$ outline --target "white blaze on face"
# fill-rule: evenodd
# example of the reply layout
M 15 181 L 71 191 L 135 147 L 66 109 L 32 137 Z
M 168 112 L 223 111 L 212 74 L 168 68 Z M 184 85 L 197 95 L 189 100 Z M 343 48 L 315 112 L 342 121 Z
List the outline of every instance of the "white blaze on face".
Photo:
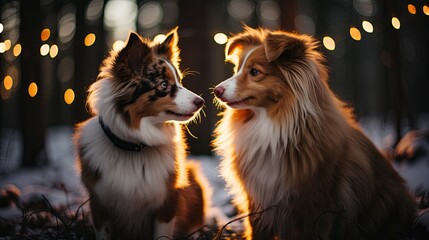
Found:
M 222 96 L 226 99 L 233 101 L 237 100 L 235 96 L 235 94 L 237 83 L 237 78 L 241 75 L 243 74 L 244 68 L 250 55 L 258 47 L 254 47 L 256 48 L 251 49 L 246 55 L 240 68 L 238 72 L 236 73 L 231 77 L 217 85 L 216 87 L 220 86 L 224 87 L 225 90 Z
M 179 77 L 175 68 L 172 64 L 167 61 L 163 61 L 166 63 L 170 70 L 173 74 L 177 87 L 177 92 L 174 101 L 177 107 L 177 113 L 182 114 L 189 114 L 194 112 L 198 110 L 195 105 L 194 103 L 195 99 L 202 99 L 202 98 L 182 86 L 179 80 Z

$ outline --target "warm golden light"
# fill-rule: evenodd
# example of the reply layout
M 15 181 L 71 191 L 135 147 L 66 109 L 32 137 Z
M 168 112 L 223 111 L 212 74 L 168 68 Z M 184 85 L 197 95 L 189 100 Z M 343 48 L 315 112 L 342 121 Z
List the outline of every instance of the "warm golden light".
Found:
M 217 44 L 221 45 L 225 44 L 228 40 L 228 37 L 223 33 L 216 33 L 214 36 L 214 40 Z
M 161 43 L 166 39 L 166 35 L 162 34 L 159 34 L 155 36 L 153 40 L 155 42 Z
M 13 49 L 13 54 L 15 57 L 19 56 L 22 50 L 21 44 L 16 44 Z
M 331 37 L 327 36 L 326 35 L 323 39 L 323 45 L 324 45 L 326 49 L 331 50 L 331 51 L 335 49 L 335 42 Z
M 113 50 L 118 51 L 120 51 L 125 45 L 125 44 L 122 40 L 118 40 L 114 42 L 112 48 L 113 46 Z
M 356 28 L 355 27 L 351 27 L 349 31 L 350 32 L 350 36 L 355 40 L 357 41 L 361 40 L 361 35 L 360 31 Z
M 362 27 L 366 32 L 371 33 L 372 33 L 374 29 L 373 30 L 373 25 L 368 21 L 363 21 L 362 23 Z
M 50 49 L 49 45 L 47 44 L 43 44 L 40 48 L 40 54 L 43 56 L 45 56 L 49 53 Z
M 71 89 L 67 89 L 64 94 L 64 100 L 68 105 L 72 104 L 75 98 L 75 95 L 73 90 Z
M 59 50 L 57 44 L 56 46 L 55 44 L 51 46 L 50 49 L 49 53 L 51 58 L 55 58 L 57 55 Z
M 5 43 L 4 42 L 0 42 L 0 53 L 4 53 L 6 50 Z
M 423 7 L 423 12 L 425 15 L 429 15 L 429 6 L 425 5 Z
M 96 39 L 96 38 L 95 34 L 91 33 L 89 34 L 85 37 L 84 42 L 85 46 L 88 46 L 86 47 L 93 45 Z
M 50 36 L 50 30 L 47 28 L 46 28 L 42 30 L 41 35 L 41 40 L 44 41 L 48 40 Z
M 38 91 L 38 87 L 36 83 L 34 82 L 30 83 L 30 84 L 28 88 L 28 93 L 30 97 L 34 97 L 36 96 Z
M 11 40 L 8 39 L 4 41 L 5 47 L 5 51 L 8 51 L 11 47 Z
M 8 76 L 5 76 L 3 83 L 4 87 L 6 90 L 10 90 L 12 88 L 13 84 L 13 80 L 11 76 L 7 75 Z
M 398 18 L 396 17 L 392 17 L 392 18 L 391 22 L 393 27 L 396 29 L 400 29 L 400 22 Z
M 409 13 L 414 14 L 416 14 L 416 7 L 412 4 L 408 4 L 408 9 Z

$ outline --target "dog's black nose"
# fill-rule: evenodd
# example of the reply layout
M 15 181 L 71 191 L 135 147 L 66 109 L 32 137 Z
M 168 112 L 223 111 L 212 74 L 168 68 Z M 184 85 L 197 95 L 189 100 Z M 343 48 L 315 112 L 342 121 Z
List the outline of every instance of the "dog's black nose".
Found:
M 199 108 L 200 108 L 204 105 L 205 101 L 201 98 L 195 98 L 193 102 L 196 107 Z
M 216 97 L 220 98 L 223 94 L 225 90 L 225 88 L 221 86 L 216 87 L 214 90 L 214 94 L 215 92 Z

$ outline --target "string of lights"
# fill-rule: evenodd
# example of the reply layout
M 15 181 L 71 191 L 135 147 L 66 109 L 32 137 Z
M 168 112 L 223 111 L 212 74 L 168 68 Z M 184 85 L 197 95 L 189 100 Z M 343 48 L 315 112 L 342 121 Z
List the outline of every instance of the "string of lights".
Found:
M 333 37 L 329 36 L 330 35 L 325 35 L 322 40 L 323 45 L 326 49 L 331 51 L 335 50 L 336 43 Z M 356 41 L 360 41 L 361 40 L 363 35 L 359 29 L 359 28 L 355 26 L 351 26 L 349 29 L 349 34 L 352 39 Z M 361 26 L 364 31 L 369 34 L 373 33 L 375 30 L 373 25 L 370 21 L 366 20 L 361 21 Z M 399 30 L 401 26 L 401 22 L 398 16 L 393 16 L 391 19 L 391 25 L 394 29 Z M 407 7 L 409 14 L 413 15 L 417 15 L 417 10 L 416 6 L 412 4 L 408 4 Z M 427 16 L 429 16 L 429 6 L 427 5 L 423 5 L 422 9 L 422 13 Z
M 41 57 L 49 57 L 53 59 L 57 57 L 60 50 L 57 44 L 49 44 L 48 42 L 51 37 L 51 29 L 45 28 L 41 31 L 40 38 L 41 41 L 40 52 Z M 348 32 L 350 38 L 356 41 L 362 40 L 366 34 L 371 34 L 377 31 L 369 19 L 365 19 L 360 22 L 360 27 L 353 25 L 349 27 Z M 0 43 L 0 54 L 5 54 L 11 51 L 7 59 L 10 63 L 20 56 L 23 47 L 19 42 L 13 43 L 11 39 L 6 39 Z M 12 74 L 5 74 L 2 83 L 1 97 L 6 100 L 18 85 L 19 77 L 13 77 Z M 327 34 L 322 36 L 322 45 L 328 50 L 333 52 L 336 48 L 336 37 Z M 93 8 L 88 7 L 87 18 L 92 18 L 99 15 L 102 10 L 102 4 L 94 4 L 100 1 L 92 1 Z M 93 46 L 97 39 L 95 33 L 88 33 L 82 41 L 85 47 L 89 47 Z M 228 36 L 224 33 L 218 32 L 213 35 L 213 39 L 215 43 L 222 45 L 227 42 Z M 73 89 L 67 88 L 64 92 L 64 101 L 68 104 L 73 104 L 75 95 Z M 31 82 L 28 86 L 28 93 L 31 98 L 37 96 L 38 91 L 38 87 L 35 82 Z M 398 16 L 392 16 L 390 21 L 393 28 L 397 30 L 401 29 L 401 21 Z M 120 50 L 125 44 L 123 40 L 114 40 L 112 46 L 113 50 Z M 408 13 L 412 15 L 418 14 L 417 7 L 411 3 L 407 5 Z M 429 5 L 422 5 L 421 11 L 424 15 L 429 16 Z M 148 3 L 144 11 L 158 9 L 160 6 Z M 165 34 L 159 34 L 154 37 L 154 41 L 162 42 L 165 38 Z M 234 7 L 238 7 L 233 4 L 228 7 L 228 11 L 235 16 L 244 17 L 233 12 Z M 63 41 L 68 37 L 66 33 L 60 29 L 59 34 Z M 0 23 L 0 34 L 5 30 L 3 23 Z M 110 11 L 109 8 L 106 4 L 106 11 Z M 144 22 L 142 19 L 136 19 L 140 22 Z

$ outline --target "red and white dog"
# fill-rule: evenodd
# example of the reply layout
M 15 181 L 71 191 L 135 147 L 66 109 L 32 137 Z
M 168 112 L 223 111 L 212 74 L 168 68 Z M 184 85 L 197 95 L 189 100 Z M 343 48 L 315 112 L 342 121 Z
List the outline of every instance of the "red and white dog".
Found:
M 197 169 L 185 162 L 187 147 L 179 123 L 185 123 L 191 120 L 198 114 L 204 103 L 203 99 L 181 85 L 182 76 L 179 67 L 179 56 L 177 28 L 169 34 L 164 42 L 156 43 L 143 39 L 136 33 L 130 33 L 126 46 L 118 52 L 112 51 L 102 64 L 97 80 L 89 87 L 88 105 L 95 116 L 77 126 L 75 140 L 78 150 L 78 163 L 81 173 L 81 178 L 91 197 L 90 208 L 97 239 L 154 239 L 161 236 L 176 238 L 185 236 L 203 225 L 205 203 L 203 193 L 203 188 L 199 181 Z
M 327 83 L 327 71 L 322 54 L 317 50 L 318 44 L 312 37 L 293 33 L 245 27 L 245 31 L 230 38 L 226 47 L 226 56 L 235 66 L 235 74 L 215 87 L 214 92 L 217 98 L 226 108 L 216 129 L 214 145 L 218 154 L 222 156 L 221 173 L 228 183 L 236 203 L 243 213 L 260 213 L 249 217 L 247 237 L 257 239 L 388 239 L 404 239 L 407 235 L 414 217 L 414 202 L 406 190 L 403 181 L 390 164 L 357 126 L 348 108 L 332 93 Z

